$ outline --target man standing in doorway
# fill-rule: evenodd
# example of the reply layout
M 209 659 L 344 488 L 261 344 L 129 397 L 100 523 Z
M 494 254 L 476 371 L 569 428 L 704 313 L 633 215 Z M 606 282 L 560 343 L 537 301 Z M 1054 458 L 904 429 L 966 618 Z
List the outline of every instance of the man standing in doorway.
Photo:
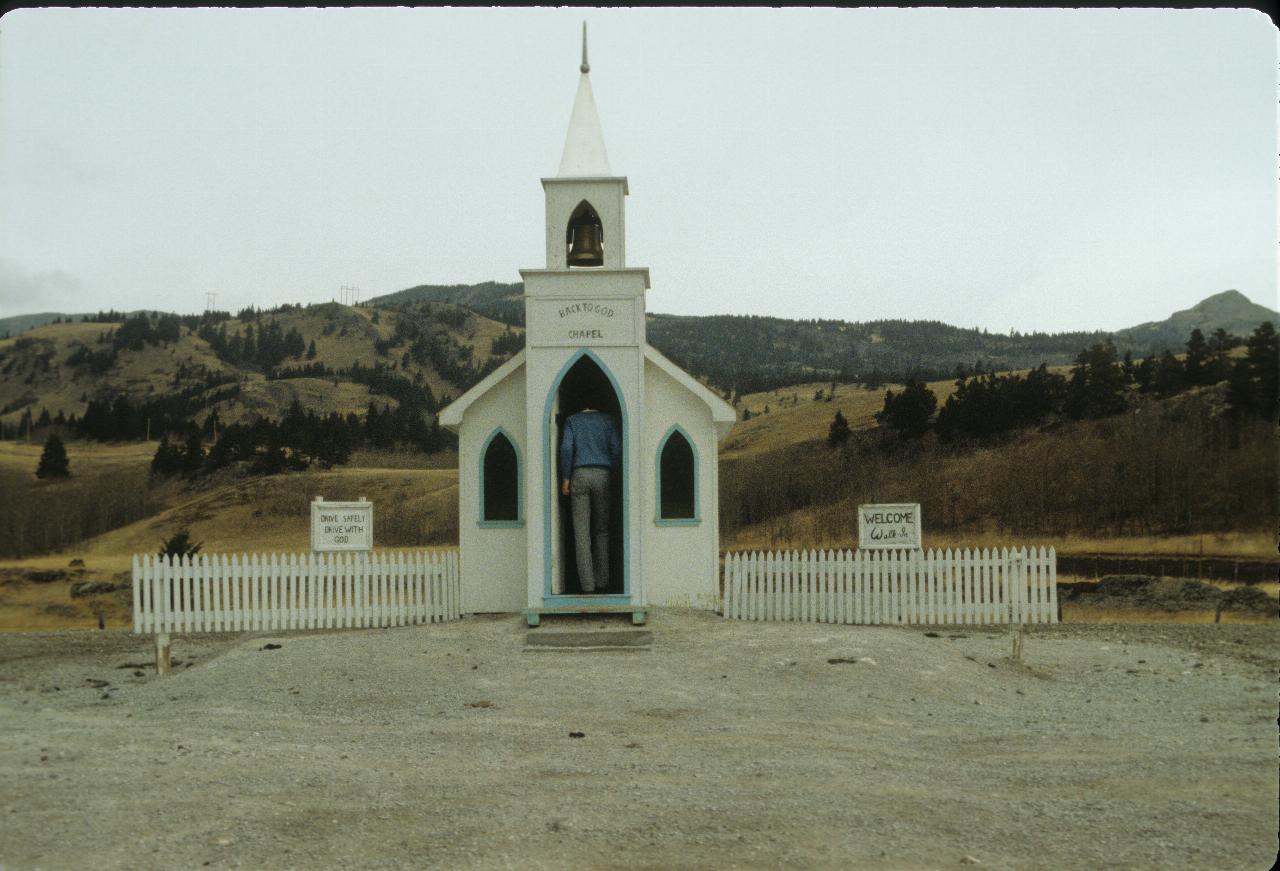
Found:
M 605 592 L 609 584 L 609 523 L 611 474 L 620 465 L 621 445 L 617 426 L 611 415 L 589 407 L 568 417 L 559 449 L 559 464 L 562 495 L 571 497 L 571 509 L 576 557 L 580 586 L 584 593 Z

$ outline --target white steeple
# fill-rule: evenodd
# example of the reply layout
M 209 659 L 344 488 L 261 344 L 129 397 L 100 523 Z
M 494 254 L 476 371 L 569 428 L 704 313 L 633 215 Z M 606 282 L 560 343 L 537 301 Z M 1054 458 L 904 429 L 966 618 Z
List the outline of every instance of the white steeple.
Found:
M 562 178 L 611 176 L 611 174 L 589 77 L 590 68 L 587 59 L 586 22 L 583 23 L 583 55 L 580 67 L 580 78 L 557 177 Z

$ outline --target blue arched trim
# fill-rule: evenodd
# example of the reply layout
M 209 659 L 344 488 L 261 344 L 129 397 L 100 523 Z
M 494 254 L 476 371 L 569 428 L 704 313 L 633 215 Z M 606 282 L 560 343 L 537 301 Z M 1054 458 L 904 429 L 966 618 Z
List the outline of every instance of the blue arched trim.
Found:
M 479 462 L 479 479 L 480 515 L 477 525 L 483 528 L 516 528 L 524 526 L 523 459 L 518 443 L 504 427 L 498 426 L 484 441 L 480 451 Z M 513 520 L 485 520 L 485 481 L 484 472 L 488 449 L 492 443 L 499 435 L 505 438 L 512 447 L 516 456 L 517 518 Z
M 699 456 L 696 443 L 684 428 L 678 424 L 673 424 L 659 440 L 655 457 L 655 523 L 660 526 L 689 526 L 701 524 L 699 492 Z M 693 518 L 664 518 L 661 513 L 662 499 L 662 454 L 671 436 L 678 431 L 689 446 L 693 457 Z
M 629 415 L 625 396 L 615 376 L 606 364 L 591 349 L 583 348 L 572 355 L 561 368 L 553 380 L 546 397 L 542 419 L 542 430 L 544 443 L 543 508 L 543 531 L 544 601 L 553 600 L 563 604 L 598 604 L 629 603 L 631 595 L 630 558 L 629 488 L 630 482 L 629 457 Z M 551 561 L 552 539 L 551 508 L 552 493 L 558 492 L 557 481 L 553 478 L 554 462 L 550 433 L 551 409 L 564 377 L 571 368 L 584 356 L 590 358 L 606 376 L 618 399 L 622 415 L 622 468 L 623 594 L 593 594 L 589 596 L 576 596 L 552 593 Z

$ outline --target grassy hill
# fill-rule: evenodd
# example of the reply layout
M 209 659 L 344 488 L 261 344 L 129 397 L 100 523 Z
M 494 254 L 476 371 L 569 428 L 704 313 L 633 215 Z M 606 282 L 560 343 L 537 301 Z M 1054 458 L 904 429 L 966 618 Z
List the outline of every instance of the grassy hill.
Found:
M 12 336 L 57 320 L 81 319 L 83 315 L 69 315 L 58 312 L 41 312 L 0 318 L 0 336 Z
M 90 400 L 109 400 L 121 394 L 136 404 L 215 382 L 239 385 L 237 397 L 200 404 L 201 418 L 215 407 L 223 424 L 262 418 L 278 419 L 295 399 L 318 414 L 363 412 L 370 401 L 396 408 L 396 399 L 343 377 L 272 379 L 269 368 L 231 358 L 215 349 L 192 324 L 182 326 L 175 340 L 114 348 L 112 336 L 124 322 L 50 323 L 0 341 L 0 424 L 15 430 L 24 411 L 82 417 Z M 507 331 L 507 326 L 449 304 L 389 308 L 328 303 L 228 318 L 216 324 L 230 337 L 245 336 L 251 327 L 260 334 L 265 324 L 275 322 L 282 332 L 297 331 L 306 347 L 314 346 L 314 356 L 302 355 L 281 360 L 281 369 L 317 364 L 337 373 L 357 365 L 372 367 L 380 363 L 407 379 L 420 379 L 438 400 L 457 395 L 469 385 L 453 371 L 445 372 L 424 357 L 406 356 L 404 347 L 388 347 L 401 321 L 411 318 L 431 323 L 434 343 L 466 356 L 475 371 L 491 365 L 493 340 Z
M 1265 419 L 1232 420 L 1223 415 L 1224 384 L 1195 389 L 1167 399 L 1132 395 L 1130 412 L 1115 417 L 1078 421 L 1056 419 L 982 445 L 946 445 L 931 434 L 919 442 L 904 442 L 876 427 L 874 416 L 883 406 L 884 393 L 840 384 L 829 402 L 831 384 L 816 383 L 741 397 L 740 409 L 752 411 L 721 446 L 721 545 L 726 548 L 849 547 L 856 539 L 856 505 L 877 502 L 921 502 L 928 546 L 944 547 L 1020 543 L 1053 544 L 1063 553 L 1083 552 L 1220 555 L 1266 559 L 1275 557 L 1274 527 L 1280 481 L 1275 428 Z M 830 448 L 825 440 L 837 409 L 847 419 L 854 434 L 843 448 Z M 941 405 L 956 388 L 952 380 L 927 383 Z
M 1122 355 L 1127 350 L 1137 357 L 1183 349 L 1193 327 L 1201 329 L 1206 337 L 1219 327 L 1242 338 L 1266 319 L 1280 327 L 1280 313 L 1253 303 L 1236 290 L 1212 295 L 1188 311 L 1174 313 L 1170 318 L 1111 333 L 1102 331 L 997 334 L 930 321 L 891 320 L 863 322 L 832 320 L 801 321 L 762 316 L 681 316 L 650 313 L 647 322 L 648 340 L 653 346 L 693 374 L 717 386 L 742 394 L 816 381 L 867 382 L 876 385 L 913 374 L 939 378 L 952 375 L 958 367 L 1000 371 L 1069 364 L 1083 348 L 1111 338 Z M 492 319 L 515 325 L 523 324 L 522 284 L 489 282 L 475 285 L 422 285 L 377 298 L 372 302 L 434 301 L 462 306 Z M 750 356 L 740 353 L 742 348 L 752 348 Z
M 421 285 L 370 299 L 369 305 L 390 305 L 423 301 L 430 301 L 462 306 L 491 319 L 513 325 L 524 325 L 523 283 L 484 282 L 476 285 Z
M 1262 322 L 1267 321 L 1280 328 L 1280 313 L 1252 302 L 1237 290 L 1228 290 L 1208 297 L 1189 309 L 1176 312 L 1163 321 L 1145 323 L 1119 331 L 1115 335 L 1117 344 L 1160 350 L 1166 347 L 1175 351 L 1181 349 L 1193 329 L 1200 329 L 1206 337 L 1218 329 L 1240 336 L 1246 336 Z

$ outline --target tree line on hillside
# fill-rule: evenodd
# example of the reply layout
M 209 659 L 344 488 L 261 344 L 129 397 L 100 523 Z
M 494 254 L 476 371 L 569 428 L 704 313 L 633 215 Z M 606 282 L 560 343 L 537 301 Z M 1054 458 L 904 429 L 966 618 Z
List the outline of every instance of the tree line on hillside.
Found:
M 1042 423 L 1053 417 L 1075 420 L 1096 419 L 1121 413 L 1129 407 L 1127 397 L 1132 390 L 1165 398 L 1196 387 L 1226 382 L 1226 412 L 1232 419 L 1246 416 L 1275 419 L 1280 395 L 1276 377 L 1280 374 L 1280 347 L 1274 325 L 1265 321 L 1246 339 L 1246 355 L 1232 362 L 1229 352 L 1241 342 L 1220 329 L 1208 340 L 1198 328 L 1191 333 L 1183 360 L 1166 351 L 1135 364 L 1128 353 L 1120 360 L 1110 341 L 1097 343 L 1079 352 L 1068 378 L 1048 371 L 1044 364 L 1024 376 L 991 374 L 976 378 L 959 377 L 954 391 L 939 411 L 935 394 L 920 380 L 911 380 L 901 392 L 887 391 L 877 421 L 903 438 L 918 439 L 933 430 L 943 442 L 989 439 L 1014 429 Z M 834 420 L 828 442 L 836 444 L 847 440 L 847 424 L 841 428 Z
M 196 383 L 170 393 L 139 402 L 132 401 L 122 393 L 113 398 L 89 399 L 83 416 L 66 415 L 60 409 L 55 416 L 43 407 L 38 417 L 33 415 L 31 407 L 25 409 L 17 424 L 0 426 L 0 439 L 16 439 L 53 429 L 71 437 L 106 442 L 138 440 L 166 433 L 185 434 L 199 429 L 191 420 L 195 414 L 220 402 L 235 399 L 241 392 L 236 376 L 223 373 L 210 373 L 201 366 L 194 370 L 201 373 Z M 193 376 L 181 363 L 174 383 Z
M 810 444 L 793 444 L 761 454 L 721 460 L 720 512 L 723 536 L 753 525 L 753 537 L 781 545 L 849 541 L 856 533 L 856 505 L 877 502 L 920 502 L 930 530 L 952 534 L 1000 532 L 1018 535 L 1156 535 L 1263 529 L 1276 510 L 1275 427 L 1280 408 L 1280 345 L 1269 321 L 1256 328 L 1244 343 L 1244 356 L 1228 354 L 1233 341 L 1192 333 L 1182 359 L 1162 353 L 1135 363 L 1104 341 L 1080 350 L 1067 377 L 1040 367 L 1025 375 L 965 378 L 940 411 L 934 394 L 921 382 L 889 393 L 880 431 L 853 431 L 841 413 L 833 415 L 828 442 L 840 450 L 815 452 Z M 1041 427 L 1035 438 L 1000 438 L 1022 424 Z M 1135 404 L 1132 397 L 1142 395 L 1169 400 Z M 999 441 L 999 450 L 971 450 Z
M 204 324 L 198 328 L 197 335 L 208 343 L 216 355 L 223 361 L 235 366 L 253 365 L 266 370 L 280 365 L 286 358 L 299 359 L 307 352 L 306 342 L 296 328 L 291 326 L 286 333 L 274 317 L 264 324 L 259 323 L 256 330 L 254 322 L 245 323 L 244 329 L 229 335 L 225 321 L 216 327 L 212 324 Z
M 1191 391 L 1175 402 L 1154 402 L 1134 413 L 1080 421 L 1064 420 L 1029 437 L 1004 441 L 997 449 L 957 450 L 933 441 L 884 440 L 876 431 L 855 431 L 841 450 L 815 452 L 810 444 L 793 444 L 758 454 L 722 458 L 720 474 L 721 537 L 733 541 L 744 527 L 753 528 L 746 540 L 774 547 L 849 545 L 856 537 L 857 505 L 873 503 L 920 502 L 927 535 L 1008 537 L 1006 543 L 1047 543 L 1041 536 L 1156 536 L 1219 532 L 1247 533 L 1274 525 L 1277 495 L 1274 421 L 1254 417 L 1226 418 L 1211 391 Z
M 453 333 L 469 331 L 473 326 L 471 313 L 462 308 L 425 302 L 399 304 L 392 307 L 397 316 L 392 336 L 375 341 L 375 351 L 382 356 L 390 356 L 397 348 L 404 348 L 400 356 L 400 367 L 405 370 L 412 363 L 433 368 L 441 377 L 464 390 L 476 383 L 504 362 L 506 358 L 496 353 L 479 366 L 475 362 L 472 346 L 461 344 Z
M 424 302 L 446 303 L 468 309 L 488 318 L 513 326 L 524 326 L 524 316 L 523 283 L 512 284 L 491 282 L 475 285 L 422 285 L 374 298 L 371 303 L 392 307 Z
M 296 399 L 279 422 L 261 419 L 250 424 L 239 423 L 214 429 L 218 437 L 207 451 L 200 433 L 190 433 L 180 445 L 163 438 L 152 461 L 152 472 L 163 476 L 207 474 L 235 463 L 245 463 L 252 474 L 275 474 L 283 471 L 304 469 L 313 464 L 325 468 L 346 463 L 355 448 L 370 447 L 387 449 L 402 446 L 430 453 L 456 447 L 456 437 L 406 404 L 393 409 L 385 405 L 381 410 L 371 401 L 363 419 L 351 412 L 344 416 L 335 411 L 323 416 L 302 407 Z
M 913 377 L 923 380 L 938 380 L 954 374 L 956 361 L 971 361 L 971 369 L 988 371 L 1029 367 L 1045 360 L 1066 360 L 1082 345 L 1099 339 L 1100 333 L 1024 334 L 995 335 L 985 330 L 957 328 L 937 321 L 884 320 L 856 323 L 834 320 L 794 320 L 757 316 L 687 317 L 654 314 L 646 327 L 650 343 L 685 369 L 739 395 L 770 390 L 805 381 L 835 381 L 876 386 Z
M 367 385 L 371 392 L 388 396 L 400 403 L 422 411 L 434 413 L 451 399 L 447 395 L 438 401 L 420 370 L 409 377 L 396 371 L 391 367 L 379 361 L 372 366 L 365 366 L 357 361 L 349 368 L 333 369 L 319 362 L 298 366 L 273 369 L 267 373 L 267 380 L 284 380 L 306 378 L 319 378 L 332 379 L 336 385 L 341 379 Z

